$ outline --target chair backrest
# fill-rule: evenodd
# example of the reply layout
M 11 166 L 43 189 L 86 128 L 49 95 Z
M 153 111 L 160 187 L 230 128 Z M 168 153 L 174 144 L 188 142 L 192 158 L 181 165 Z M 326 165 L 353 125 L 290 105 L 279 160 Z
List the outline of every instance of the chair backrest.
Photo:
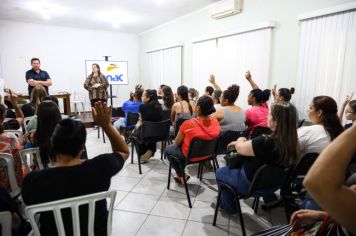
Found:
M 112 108 L 112 117 L 125 117 L 125 113 L 123 109 L 121 108 L 123 107 L 119 107 L 115 108 Z
M 301 119 L 303 120 L 298 120 L 297 124 L 297 128 L 298 128 L 302 127 L 305 121 L 305 119 Z
M 146 143 L 156 142 L 160 141 L 164 141 L 168 139 L 169 135 L 170 124 L 170 120 L 166 120 L 158 122 L 153 122 L 145 121 L 142 123 L 140 136 L 141 140 L 141 142 Z
M 30 117 L 25 117 L 24 120 L 24 125 L 27 126 L 28 124 L 34 116 L 28 116 Z
M 213 156 L 215 156 L 219 138 L 217 136 L 217 138 L 210 140 L 205 140 L 197 138 L 193 138 L 189 146 L 187 157 L 189 161 L 201 160 L 201 157 L 204 157 L 209 158 Z
M 40 155 L 39 147 L 36 148 L 32 148 L 26 149 L 21 150 L 20 153 L 22 161 L 25 165 L 27 169 L 27 173 L 28 173 L 32 170 L 30 170 L 30 166 L 32 166 L 34 162 L 35 159 L 40 170 L 44 169 Z
M 134 126 L 135 126 L 139 119 L 139 113 L 135 113 L 129 112 L 127 115 L 127 127 Z
M 3 236 L 12 235 L 12 216 L 11 212 L 7 211 L 2 211 L 4 212 L 0 212 L 0 217 L 1 235 Z
M 23 133 L 22 131 L 18 130 L 4 130 L 5 133 L 9 133 L 13 134 L 19 139 L 22 137 Z
M 188 119 L 180 118 L 176 120 L 175 125 L 175 136 L 177 136 L 180 126 L 187 120 L 190 120 Z
M 284 168 L 270 165 L 264 164 L 257 170 L 252 180 L 249 188 L 248 195 L 249 196 L 251 195 L 257 191 L 270 190 L 274 191 L 282 187 L 286 181 L 286 180 L 290 173 L 292 167 L 288 167 Z
M 11 197 L 15 197 L 19 195 L 21 191 L 21 188 L 19 187 L 17 182 L 15 173 L 14 160 L 12 156 L 12 155 L 5 153 L 0 153 L 0 167 L 3 168 L 5 167 L 7 170 L 7 172 L 10 184 L 11 190 L 11 192 L 9 193 Z
M 311 167 L 319 155 L 318 153 L 307 153 L 302 157 L 296 165 L 292 172 L 292 176 L 291 174 L 292 179 L 297 178 L 304 178 Z
M 95 202 L 102 200 L 110 199 L 110 203 L 108 211 L 107 230 L 107 235 L 111 235 L 112 213 L 116 195 L 116 191 L 107 191 L 93 194 L 70 198 L 65 199 L 61 200 L 38 204 L 29 206 L 25 208 L 25 213 L 29 220 L 32 227 L 33 232 L 35 236 L 39 236 L 40 232 L 35 216 L 43 212 L 47 212 L 52 211 L 55 219 L 58 235 L 65 235 L 65 229 L 61 212 L 62 209 L 70 208 L 72 214 L 73 236 L 81 236 L 80 227 L 80 220 L 79 207 L 83 205 L 88 205 L 88 235 L 93 236 L 94 232 Z M 83 215 L 80 217 L 84 217 Z
M 222 154 L 226 152 L 227 150 L 227 145 L 232 142 L 237 140 L 240 137 L 246 137 L 247 135 L 247 130 L 243 131 L 228 131 L 223 134 L 219 137 L 219 141 L 217 149 L 217 154 Z
M 255 126 L 257 127 L 253 128 L 253 131 L 251 135 L 250 134 L 250 139 L 252 139 L 256 137 L 260 136 L 264 134 L 271 134 L 272 132 L 272 131 L 269 127 Z
M 170 120 L 171 118 L 171 111 L 167 110 L 163 110 L 162 113 L 162 119 L 165 120 Z

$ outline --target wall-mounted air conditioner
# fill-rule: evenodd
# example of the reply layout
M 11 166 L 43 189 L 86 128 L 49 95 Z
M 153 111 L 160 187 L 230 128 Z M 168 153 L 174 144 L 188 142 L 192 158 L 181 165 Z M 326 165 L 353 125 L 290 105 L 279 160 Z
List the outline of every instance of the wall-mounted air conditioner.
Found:
M 220 19 L 237 14 L 241 12 L 242 8 L 242 0 L 222 0 L 222 1 L 217 3 L 211 10 L 211 17 L 215 19 Z

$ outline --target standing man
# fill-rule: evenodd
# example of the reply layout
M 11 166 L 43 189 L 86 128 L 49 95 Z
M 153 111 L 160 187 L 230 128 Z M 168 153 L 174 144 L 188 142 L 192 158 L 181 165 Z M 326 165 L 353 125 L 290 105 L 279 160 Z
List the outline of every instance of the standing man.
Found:
M 40 69 L 40 60 L 37 58 L 32 58 L 31 61 L 32 69 L 27 71 L 26 74 L 26 81 L 28 84 L 28 88 L 29 96 L 31 96 L 32 89 L 36 86 L 42 86 L 46 89 L 47 93 L 48 94 L 49 94 L 48 89 L 48 87 L 52 85 L 51 79 L 48 73 L 47 72 Z

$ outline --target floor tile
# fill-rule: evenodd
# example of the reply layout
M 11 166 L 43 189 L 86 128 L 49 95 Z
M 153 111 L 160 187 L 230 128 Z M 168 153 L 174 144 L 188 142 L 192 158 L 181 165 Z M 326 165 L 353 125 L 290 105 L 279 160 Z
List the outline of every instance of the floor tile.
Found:
M 136 235 L 139 229 L 142 225 L 147 217 L 147 215 L 143 214 L 129 212 L 114 210 L 113 214 L 112 227 L 112 233 L 111 235 L 115 236 L 119 235 L 132 236 Z
M 170 218 L 155 216 L 150 215 L 142 226 L 137 234 L 137 235 L 148 236 L 180 236 L 182 233 L 184 229 L 186 222 L 185 220 L 174 219 Z
M 117 192 L 115 201 L 114 206 L 114 208 L 123 200 L 128 193 L 129 192 L 122 191 L 118 191 L 117 189 L 116 193 Z
M 207 224 L 196 222 L 188 221 L 185 228 L 184 233 L 183 231 L 183 236 L 193 236 L 191 235 L 198 236 L 203 236 L 208 235 L 215 236 L 219 235 L 220 236 L 228 236 L 228 227 L 226 226 L 222 226 L 220 225 L 214 226 L 211 224 Z
M 166 183 L 161 181 L 156 181 L 148 179 L 142 179 L 132 190 L 132 192 L 147 194 L 155 195 L 159 195 L 160 196 L 162 194 L 166 187 Z
M 216 202 L 217 194 L 218 196 L 218 191 L 217 186 L 208 186 L 204 184 L 201 184 L 199 189 L 197 193 L 196 199 L 198 200 L 210 202 Z
M 191 209 L 189 208 L 188 203 L 186 199 L 173 199 L 162 197 L 161 197 L 151 213 L 151 215 L 153 215 L 167 217 L 179 219 L 187 219 L 189 215 Z
M 170 189 L 169 190 L 167 189 L 164 191 L 163 196 L 167 197 L 178 198 L 182 198 L 187 199 L 184 185 L 175 183 L 175 181 L 171 179 Z M 192 197 L 196 197 L 200 186 L 200 181 L 197 179 L 193 177 L 191 177 L 188 182 L 188 190 L 191 198 Z
M 120 190 L 121 191 L 125 191 L 127 192 L 133 189 L 133 188 L 140 180 L 140 178 L 136 178 L 126 177 L 115 176 L 113 179 L 112 177 L 110 189 Z
M 115 209 L 127 211 L 134 212 L 149 214 L 157 202 L 159 197 L 159 196 L 152 195 L 148 195 L 136 193 L 129 193 L 118 205 Z
M 211 208 L 211 204 L 212 203 L 195 200 L 194 204 L 189 216 L 188 220 L 193 221 L 201 222 L 203 223 L 212 224 L 213 222 L 214 215 L 215 209 Z M 228 226 L 229 224 L 229 216 L 219 211 L 217 218 L 217 224 L 220 225 L 224 225 Z

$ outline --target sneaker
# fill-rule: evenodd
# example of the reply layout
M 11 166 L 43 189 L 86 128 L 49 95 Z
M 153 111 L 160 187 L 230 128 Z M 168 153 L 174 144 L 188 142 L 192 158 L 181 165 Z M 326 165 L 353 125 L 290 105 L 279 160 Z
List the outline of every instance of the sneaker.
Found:
M 143 155 L 142 154 L 140 158 L 141 162 L 147 162 L 153 155 L 153 154 L 152 150 L 149 150 L 147 151 Z

